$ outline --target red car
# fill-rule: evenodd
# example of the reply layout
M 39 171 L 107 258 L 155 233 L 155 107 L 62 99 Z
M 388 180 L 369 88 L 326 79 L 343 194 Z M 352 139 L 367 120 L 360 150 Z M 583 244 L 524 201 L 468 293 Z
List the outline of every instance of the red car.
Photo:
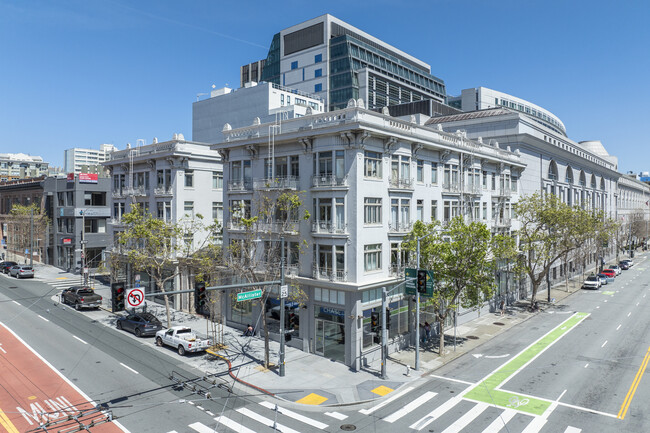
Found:
M 604 269 L 601 273 L 613 278 L 617 277 L 616 276 L 616 271 L 612 269 Z

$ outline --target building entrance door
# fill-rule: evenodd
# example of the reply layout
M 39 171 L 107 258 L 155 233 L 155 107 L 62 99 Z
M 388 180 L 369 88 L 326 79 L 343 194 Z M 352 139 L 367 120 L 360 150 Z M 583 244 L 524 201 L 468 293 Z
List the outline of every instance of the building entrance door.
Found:
M 316 354 L 339 361 L 344 362 L 345 358 L 345 336 L 343 324 L 320 319 L 316 319 L 315 352 Z

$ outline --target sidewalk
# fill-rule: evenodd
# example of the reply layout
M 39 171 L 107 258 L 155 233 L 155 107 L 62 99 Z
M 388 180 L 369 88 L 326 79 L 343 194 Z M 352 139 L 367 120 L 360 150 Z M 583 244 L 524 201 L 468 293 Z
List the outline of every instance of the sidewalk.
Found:
M 358 372 L 353 371 L 343 364 L 287 346 L 285 358 L 286 374 L 281 378 L 275 368 L 268 370 L 263 368 L 264 350 L 264 339 L 260 336 L 244 337 L 242 331 L 228 327 L 224 327 L 224 342 L 226 348 L 217 352 L 220 357 L 209 355 L 192 355 L 182 358 L 172 351 L 164 352 L 206 373 L 218 375 L 241 393 L 248 394 L 273 394 L 278 398 L 303 404 L 320 405 L 347 405 L 379 398 L 409 383 L 424 381 L 426 374 L 455 359 L 537 314 L 527 311 L 528 302 L 521 301 L 508 307 L 504 318 L 498 313 L 488 313 L 476 319 L 457 327 L 457 345 L 455 351 L 453 345 L 453 331 L 447 333 L 445 356 L 441 359 L 432 347 L 421 348 L 420 359 L 420 371 L 413 371 L 415 354 L 413 348 L 390 354 L 387 364 L 387 380 L 380 379 L 380 363 L 376 362 Z M 546 302 L 547 295 L 545 291 L 537 295 L 541 311 L 551 308 L 562 308 L 561 301 L 580 289 L 582 280 L 579 275 L 566 287 L 564 283 L 556 285 L 551 291 L 552 306 Z M 209 334 L 210 322 L 202 317 L 178 311 L 172 311 L 172 325 L 186 325 L 203 334 Z M 80 277 L 50 266 L 37 264 L 35 268 L 37 280 L 61 279 L 74 285 L 79 284 Z M 104 308 L 98 320 L 106 326 L 115 327 L 115 315 L 110 312 L 110 287 L 95 282 L 95 290 L 103 296 Z M 279 358 L 279 342 L 270 341 L 270 363 L 277 363 Z M 164 306 L 148 302 L 148 309 L 165 322 Z M 250 387 L 243 383 L 236 383 L 229 375 L 229 365 L 221 357 L 230 361 L 232 376 L 255 387 Z M 409 376 L 407 376 L 407 365 L 411 367 Z

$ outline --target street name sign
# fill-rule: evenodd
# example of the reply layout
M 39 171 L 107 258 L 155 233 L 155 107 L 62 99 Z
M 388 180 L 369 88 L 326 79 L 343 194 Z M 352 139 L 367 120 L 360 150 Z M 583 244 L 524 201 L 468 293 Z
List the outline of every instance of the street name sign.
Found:
M 242 292 L 237 294 L 237 301 L 243 301 L 255 299 L 260 298 L 262 295 L 262 290 L 260 289 L 259 289 L 247 292 Z

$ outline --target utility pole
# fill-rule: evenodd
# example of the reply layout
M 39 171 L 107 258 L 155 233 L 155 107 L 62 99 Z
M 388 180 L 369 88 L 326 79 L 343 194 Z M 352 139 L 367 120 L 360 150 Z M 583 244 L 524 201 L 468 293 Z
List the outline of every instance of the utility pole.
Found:
M 415 361 L 414 369 L 419 372 L 420 356 L 420 296 L 420 292 L 416 288 L 416 321 L 415 326 L 416 332 Z M 418 238 L 417 241 L 416 258 L 417 268 L 419 271 L 420 263 L 420 238 Z
M 281 252 L 280 285 L 280 334 L 279 373 L 280 378 L 285 376 L 285 326 L 285 293 L 282 292 L 289 288 L 285 288 L 285 252 L 284 254 L 285 244 L 284 235 L 281 238 Z
M 87 280 L 86 267 L 86 250 L 85 246 L 86 242 L 85 237 L 85 211 L 81 209 L 82 221 L 82 226 L 81 239 L 82 251 L 81 255 L 82 269 L 81 268 L 82 276 L 82 286 L 87 286 L 88 282 Z
M 386 287 L 382 287 L 382 323 L 381 346 L 381 379 L 387 379 L 386 367 L 387 359 L 387 333 L 387 311 L 388 313 L 387 304 L 387 294 Z
M 29 249 L 30 257 L 30 266 L 33 266 L 33 216 L 33 212 L 34 210 L 33 205 L 30 210 L 30 245 Z

